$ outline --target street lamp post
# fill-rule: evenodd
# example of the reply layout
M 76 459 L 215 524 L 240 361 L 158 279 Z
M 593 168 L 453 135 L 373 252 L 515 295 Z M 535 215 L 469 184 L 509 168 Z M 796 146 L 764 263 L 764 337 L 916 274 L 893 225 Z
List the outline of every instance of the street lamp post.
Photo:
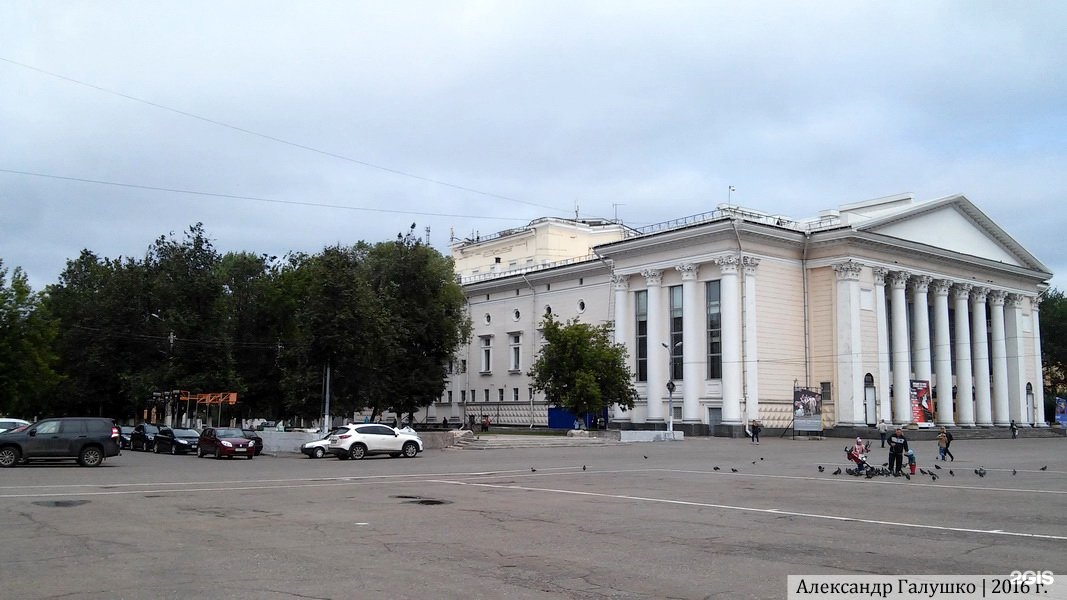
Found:
M 674 370 L 674 358 L 673 349 L 683 346 L 680 340 L 672 346 L 661 342 L 661 346 L 665 348 L 668 352 L 668 381 L 666 385 L 668 392 L 668 410 L 667 431 L 673 434 L 673 396 L 676 386 L 673 380 Z

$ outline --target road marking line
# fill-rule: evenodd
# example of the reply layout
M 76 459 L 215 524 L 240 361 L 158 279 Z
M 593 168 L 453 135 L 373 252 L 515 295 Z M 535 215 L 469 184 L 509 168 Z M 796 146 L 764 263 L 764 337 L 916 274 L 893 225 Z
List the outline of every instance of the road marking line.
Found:
M 878 525 L 957 532 L 998 535 L 1067 541 L 1067 536 L 996 530 L 986 530 L 899 522 L 790 511 L 778 509 L 759 508 L 647 497 L 547 488 L 536 488 L 532 487 L 444 480 L 436 480 L 437 483 L 522 491 L 534 491 L 559 494 L 641 501 L 646 502 L 719 509 L 810 518 L 847 522 L 857 522 Z

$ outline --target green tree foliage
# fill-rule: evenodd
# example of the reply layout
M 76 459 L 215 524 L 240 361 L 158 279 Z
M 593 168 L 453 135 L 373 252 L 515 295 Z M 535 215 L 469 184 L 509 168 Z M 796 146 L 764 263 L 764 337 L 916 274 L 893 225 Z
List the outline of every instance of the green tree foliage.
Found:
M 1052 288 L 1044 295 L 1039 312 L 1042 361 L 1046 387 L 1044 396 L 1046 404 L 1045 410 L 1046 418 L 1051 420 L 1054 414 L 1055 396 L 1064 397 L 1067 393 L 1067 298 L 1062 291 Z
M 8 283 L 7 270 L 0 259 L 0 414 L 33 419 L 53 397 L 59 378 L 53 367 L 56 357 L 52 348 L 57 326 L 42 305 L 42 295 L 33 292 L 23 271 L 16 267 Z
M 615 404 L 632 410 L 637 394 L 633 384 L 634 377 L 626 363 L 626 352 L 624 346 L 613 343 L 611 329 L 608 325 L 594 326 L 573 320 L 562 324 L 549 314 L 542 322 L 545 343 L 529 373 L 535 390 L 544 392 L 547 401 L 554 406 L 566 408 L 577 415 L 599 412 Z

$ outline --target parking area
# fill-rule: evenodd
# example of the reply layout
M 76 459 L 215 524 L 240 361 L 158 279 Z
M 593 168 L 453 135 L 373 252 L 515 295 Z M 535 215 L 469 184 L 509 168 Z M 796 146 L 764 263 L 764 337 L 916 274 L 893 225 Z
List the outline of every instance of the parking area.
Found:
M 785 598 L 788 574 L 999 574 L 1020 570 L 1049 570 L 1067 580 L 1067 472 L 1064 439 L 998 440 L 952 444 L 958 460 L 940 464 L 937 481 L 928 476 L 865 479 L 831 474 L 844 463 L 845 440 L 766 439 L 757 447 L 744 440 L 692 439 L 682 442 L 594 447 L 493 450 L 430 450 L 413 459 L 370 458 L 362 461 L 312 460 L 295 454 L 244 461 L 124 452 L 95 470 L 67 464 L 22 466 L 0 472 L 0 528 L 4 533 L 0 596 L 15 598 L 330 598 L 383 596 L 393 598 Z M 934 442 L 915 443 L 921 468 L 933 470 Z M 876 440 L 872 463 L 885 460 Z

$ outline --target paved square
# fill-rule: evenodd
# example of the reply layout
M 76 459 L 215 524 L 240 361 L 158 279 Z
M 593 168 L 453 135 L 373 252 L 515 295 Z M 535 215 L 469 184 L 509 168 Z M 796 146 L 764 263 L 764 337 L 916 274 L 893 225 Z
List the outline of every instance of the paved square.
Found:
M 568 448 L 429 451 L 412 460 L 373 458 L 362 461 L 313 460 L 295 456 L 226 460 L 126 452 L 94 470 L 66 464 L 24 466 L 0 472 L 0 526 L 4 541 L 0 572 L 0 596 L 7 598 L 420 598 L 785 598 L 788 574 L 1007 574 L 1014 570 L 1051 570 L 1067 584 L 1067 471 L 1062 438 L 954 442 L 957 461 L 940 464 L 937 481 L 929 477 L 863 479 L 830 473 L 844 462 L 846 440 L 798 441 L 772 438 L 755 447 L 745 440 L 691 439 L 684 442 Z M 915 442 L 921 468 L 931 468 L 936 442 Z M 874 441 L 873 463 L 886 460 Z M 989 473 L 982 479 L 972 472 L 981 464 Z

